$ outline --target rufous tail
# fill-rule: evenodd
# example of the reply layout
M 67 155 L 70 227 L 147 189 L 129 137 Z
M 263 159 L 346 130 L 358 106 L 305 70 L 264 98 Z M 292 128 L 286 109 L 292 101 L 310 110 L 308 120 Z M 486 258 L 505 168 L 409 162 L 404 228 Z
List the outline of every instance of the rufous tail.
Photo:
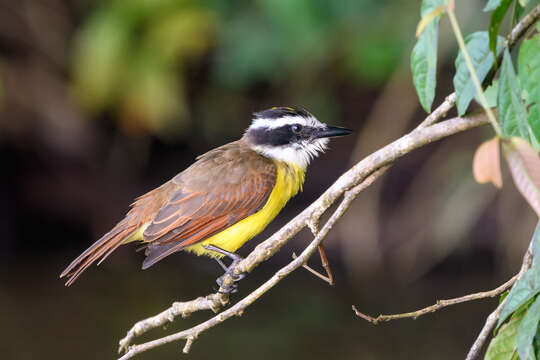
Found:
M 137 226 L 130 226 L 124 221 L 122 221 L 111 230 L 93 244 L 79 256 L 61 273 L 60 278 L 66 277 L 67 279 L 65 285 L 69 286 L 91 265 L 96 261 L 101 258 L 98 265 L 104 260 L 117 248 L 121 245 L 124 240 L 137 230 Z

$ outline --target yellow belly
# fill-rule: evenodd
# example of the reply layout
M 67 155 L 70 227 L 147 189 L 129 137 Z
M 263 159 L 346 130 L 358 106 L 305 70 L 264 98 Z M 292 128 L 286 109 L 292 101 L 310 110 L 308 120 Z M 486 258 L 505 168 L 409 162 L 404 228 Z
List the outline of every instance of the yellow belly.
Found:
M 185 250 L 193 252 L 199 255 L 205 255 L 213 257 L 221 257 L 224 255 L 204 249 L 202 245 L 213 245 L 230 252 L 234 252 L 246 242 L 264 230 L 267 225 L 271 222 L 282 209 L 290 198 L 294 196 L 301 190 L 305 175 L 304 170 L 294 165 L 281 162 L 275 162 L 277 171 L 276 178 L 276 184 L 266 203 L 262 209 L 218 233 L 201 242 L 186 248 Z

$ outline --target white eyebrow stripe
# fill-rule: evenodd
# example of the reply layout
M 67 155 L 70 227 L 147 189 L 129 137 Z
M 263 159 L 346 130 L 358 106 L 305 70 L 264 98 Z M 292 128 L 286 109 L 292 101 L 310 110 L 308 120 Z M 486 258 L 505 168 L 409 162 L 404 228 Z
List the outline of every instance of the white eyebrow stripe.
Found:
M 304 126 L 310 126 L 317 127 L 324 126 L 320 122 L 313 117 L 293 116 L 286 116 L 279 118 L 275 119 L 265 118 L 255 118 L 251 124 L 250 128 L 264 128 L 271 129 L 278 128 L 283 126 L 296 124 L 300 124 Z

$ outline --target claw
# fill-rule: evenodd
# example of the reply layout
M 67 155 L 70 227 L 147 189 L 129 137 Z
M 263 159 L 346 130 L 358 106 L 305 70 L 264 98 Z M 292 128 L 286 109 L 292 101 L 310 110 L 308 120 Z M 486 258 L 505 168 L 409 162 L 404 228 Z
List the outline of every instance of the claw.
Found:
M 246 273 L 236 274 L 234 272 L 234 266 L 244 259 L 236 254 L 222 249 L 218 247 L 211 245 L 203 245 L 203 248 L 219 253 L 232 259 L 231 265 L 227 267 L 223 262 L 223 261 L 218 258 L 216 260 L 225 272 L 223 275 L 216 279 L 216 283 L 220 286 L 221 292 L 226 293 L 234 293 L 238 291 L 238 285 L 233 283 L 231 286 L 223 286 L 224 276 L 228 275 L 232 276 L 233 282 L 238 282 L 246 276 Z

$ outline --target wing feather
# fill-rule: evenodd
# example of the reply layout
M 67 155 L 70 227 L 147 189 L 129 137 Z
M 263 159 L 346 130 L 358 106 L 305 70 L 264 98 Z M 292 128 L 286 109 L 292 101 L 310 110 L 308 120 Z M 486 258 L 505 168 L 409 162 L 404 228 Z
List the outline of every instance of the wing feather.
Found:
M 276 181 L 276 170 L 274 164 L 270 161 L 258 156 L 247 164 L 235 160 L 227 162 L 228 168 L 217 167 L 220 173 L 206 175 L 210 177 L 215 176 L 215 181 L 206 180 L 209 185 L 205 187 L 197 183 L 182 183 L 182 179 L 174 179 L 183 185 L 172 195 L 170 199 L 159 211 L 152 222 L 143 233 L 144 241 L 149 244 L 146 251 L 147 256 L 143 264 L 143 269 L 148 267 L 167 256 L 205 239 L 258 211 L 263 207 L 271 193 Z M 236 181 L 224 181 L 223 175 L 236 174 Z M 189 179 L 196 179 L 201 174 L 190 174 Z

